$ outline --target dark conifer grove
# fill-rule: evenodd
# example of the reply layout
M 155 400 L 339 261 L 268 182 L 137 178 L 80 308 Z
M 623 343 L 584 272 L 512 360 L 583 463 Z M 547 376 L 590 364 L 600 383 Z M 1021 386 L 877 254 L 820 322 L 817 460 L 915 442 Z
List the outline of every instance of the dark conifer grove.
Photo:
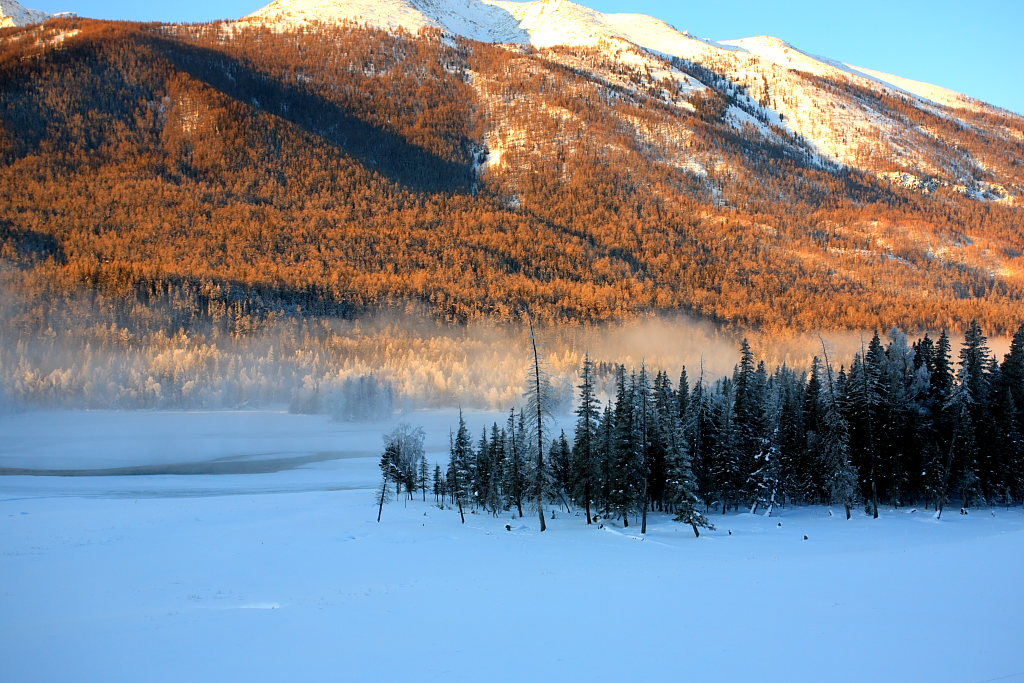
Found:
M 698 531 L 710 527 L 706 512 L 746 511 L 767 513 L 784 504 L 841 506 L 847 519 L 858 506 L 877 518 L 879 506 L 919 507 L 941 513 L 952 503 L 965 512 L 978 505 L 1012 505 L 1024 502 L 1024 324 L 1015 334 L 1010 350 L 1000 362 L 991 352 L 979 324 L 971 323 L 955 364 L 946 333 L 934 340 L 929 334 L 911 343 L 903 332 L 892 330 L 884 340 L 876 333 L 848 367 L 833 367 L 828 360 L 815 358 L 808 371 L 779 366 L 769 371 L 744 340 L 733 374 L 707 385 L 702 373 L 693 387 L 684 368 L 676 388 L 666 373 L 615 367 L 615 392 L 603 409 L 594 389 L 595 366 L 588 356 L 580 367 L 576 421 L 571 443 L 564 432 L 550 440 L 546 459 L 536 456 L 537 443 L 527 436 L 525 415 L 512 412 L 505 426 L 494 424 L 473 450 L 463 421 L 453 442 L 447 480 L 434 483 L 438 502 L 498 515 L 510 511 L 522 518 L 524 506 L 580 509 L 588 523 L 615 517 L 624 527 L 639 520 L 645 533 L 647 512 L 668 513 Z M 385 480 L 400 481 L 386 466 L 382 465 Z

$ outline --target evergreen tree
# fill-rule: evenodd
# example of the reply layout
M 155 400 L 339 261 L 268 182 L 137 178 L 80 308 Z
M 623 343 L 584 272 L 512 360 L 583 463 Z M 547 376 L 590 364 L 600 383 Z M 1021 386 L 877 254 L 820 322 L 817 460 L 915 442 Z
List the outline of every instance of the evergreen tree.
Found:
M 496 422 L 492 424 L 489 448 L 490 458 L 490 473 L 488 479 L 488 486 L 484 495 L 483 504 L 496 516 L 503 506 L 502 489 L 505 475 L 506 461 L 506 447 L 507 437 L 505 431 L 499 428 Z
M 451 442 L 449 473 L 448 477 L 450 493 L 454 498 L 454 502 L 458 507 L 464 524 L 464 506 L 472 501 L 472 465 L 473 451 L 471 439 L 460 409 L 459 418 L 459 426 Z
M 827 394 L 824 398 L 827 402 L 822 425 L 821 444 L 821 466 L 824 474 L 829 504 L 843 504 L 847 520 L 851 519 L 851 507 L 856 500 L 857 480 L 856 471 L 849 459 L 849 439 L 846 421 L 841 412 L 836 388 L 832 378 L 831 367 L 825 354 L 826 373 L 829 380 Z
M 591 504 L 596 493 L 599 476 L 598 449 L 600 404 L 595 394 L 593 373 L 594 365 L 587 353 L 580 371 L 579 400 L 575 413 L 577 417 L 573 446 L 573 477 L 574 485 L 571 493 L 573 498 L 584 506 L 588 525 L 592 523 Z
M 389 501 L 389 489 L 388 485 L 390 481 L 397 481 L 401 475 L 398 465 L 397 465 L 400 455 L 397 443 L 390 441 L 386 441 L 384 450 L 379 461 L 379 467 L 382 477 L 378 490 L 379 508 L 377 522 L 381 521 L 383 507 L 384 503 Z
M 571 509 L 568 503 L 568 492 L 574 488 L 572 454 L 570 446 L 563 429 L 560 434 L 559 438 L 552 441 L 549 451 L 549 458 L 551 477 L 551 494 L 558 497 L 566 507 L 566 512 L 570 513 Z
M 629 526 L 629 515 L 635 506 L 640 494 L 640 462 L 641 458 L 637 419 L 633 395 L 633 379 L 627 381 L 624 367 L 619 366 L 616 373 L 616 396 L 613 414 L 614 434 L 610 489 L 611 504 L 622 518 L 624 527 Z
M 688 418 L 690 407 L 690 387 L 686 367 L 684 366 L 681 370 L 675 397 L 680 421 L 685 425 Z
M 1022 324 L 1013 336 L 1008 353 L 1004 356 L 1004 360 L 1001 366 L 1000 379 L 1002 387 L 1010 391 L 1013 400 L 1018 410 L 1017 417 L 1017 429 L 1024 431 L 1024 324 Z
M 737 506 L 742 487 L 742 460 L 741 441 L 735 419 L 735 396 L 733 383 L 725 378 L 718 383 L 714 397 L 715 441 L 706 470 L 711 491 L 721 505 L 724 515 L 730 506 Z
M 614 412 L 610 403 L 604 407 L 598 430 L 599 435 L 598 448 L 599 483 L 598 492 L 598 504 L 603 516 L 607 516 L 613 508 L 614 504 L 615 471 L 616 453 L 616 428 Z
M 712 478 L 709 472 L 709 467 L 712 461 L 712 452 L 716 431 L 715 417 L 710 396 L 705 386 L 702 367 L 700 376 L 690 395 L 688 410 L 685 417 L 684 432 L 690 455 L 691 466 L 696 480 L 699 497 L 705 501 L 706 509 L 711 500 L 712 491 L 711 486 Z
M 698 538 L 700 528 L 713 528 L 701 510 L 704 505 L 699 496 L 692 467 L 691 452 L 686 442 L 685 427 L 685 412 L 679 410 L 677 402 L 679 393 L 673 394 L 667 375 L 662 374 L 660 381 L 656 381 L 654 399 L 656 416 L 656 424 L 654 441 L 659 452 L 663 453 L 664 465 L 664 491 L 662 495 L 670 510 L 675 511 L 675 519 L 690 525 Z M 686 383 L 685 369 L 680 382 Z
M 803 479 L 806 475 L 800 471 L 805 448 L 806 434 L 803 403 L 805 379 L 783 365 L 776 373 L 775 380 L 776 402 L 778 406 L 774 429 L 774 442 L 777 453 L 774 478 L 777 483 L 777 489 L 771 500 L 772 504 L 784 504 L 791 495 L 798 500 L 802 498 Z
M 818 459 L 821 448 L 821 440 L 825 430 L 824 408 L 827 404 L 823 397 L 821 373 L 821 360 L 816 356 L 812 360 L 811 371 L 807 383 L 801 412 L 805 427 L 804 443 L 799 460 L 792 478 L 793 484 L 800 492 L 802 500 L 819 504 L 826 496 L 824 483 L 818 463 Z
M 436 463 L 434 471 L 432 492 L 435 497 L 435 503 L 441 503 L 447 494 L 445 485 L 444 476 L 440 465 Z
M 986 338 L 976 320 L 968 326 L 959 356 L 960 366 L 957 377 L 961 396 L 954 402 L 960 409 L 955 414 L 960 417 L 955 427 L 956 452 L 961 466 L 959 474 L 959 486 L 965 507 L 984 502 L 986 493 L 984 485 L 990 480 L 994 467 L 991 448 L 979 448 L 979 433 L 976 426 L 986 423 L 988 418 L 986 414 L 992 370 L 991 357 Z
M 641 510 L 641 535 L 646 533 L 652 486 L 651 482 L 655 458 L 658 457 L 652 445 L 652 437 L 654 429 L 654 404 L 652 400 L 648 373 L 642 363 L 640 371 L 633 379 L 633 407 L 636 424 L 636 451 L 638 455 L 637 474 L 640 490 L 638 500 Z
M 741 359 L 733 374 L 734 397 L 732 425 L 736 459 L 735 474 L 741 487 L 743 499 L 754 510 L 765 502 L 764 466 L 766 461 L 764 436 L 765 428 L 765 400 L 764 391 L 766 380 L 763 365 L 755 366 L 755 358 L 747 340 L 743 339 L 741 345 Z
M 473 476 L 472 487 L 474 503 L 479 505 L 482 509 L 487 509 L 487 498 L 488 492 L 491 487 L 491 475 L 492 471 L 490 447 L 487 428 L 483 426 L 476 450 L 473 465 Z
M 508 439 L 503 484 L 507 507 L 515 506 L 520 518 L 524 517 L 523 504 L 528 491 L 527 452 L 527 442 L 525 421 L 521 412 L 517 421 L 514 408 L 510 413 L 507 424 Z
M 430 477 L 427 459 L 424 454 L 420 458 L 418 477 L 417 483 L 422 492 L 422 499 L 424 503 L 426 500 L 427 489 L 430 482 Z

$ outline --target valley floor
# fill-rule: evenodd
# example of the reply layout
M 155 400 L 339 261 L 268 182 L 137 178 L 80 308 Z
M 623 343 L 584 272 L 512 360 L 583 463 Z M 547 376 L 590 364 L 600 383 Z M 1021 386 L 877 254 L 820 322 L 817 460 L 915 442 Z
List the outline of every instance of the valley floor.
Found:
M 156 467 L 151 473 L 96 476 L 0 475 L 0 670 L 7 681 L 426 681 L 831 680 L 1024 681 L 1024 581 L 1024 510 L 996 508 L 944 515 L 942 521 L 923 510 L 884 510 L 881 518 L 831 516 L 826 508 L 779 509 L 771 518 L 738 513 L 711 517 L 718 529 L 695 539 L 690 528 L 656 515 L 645 538 L 632 526 L 587 526 L 580 516 L 557 511 L 542 536 L 532 514 L 523 519 L 472 514 L 460 525 L 458 513 L 418 501 L 390 503 L 378 525 L 374 494 L 383 423 L 357 426 L 280 413 L 152 413 L 66 412 L 0 416 L 0 471 Z M 446 449 L 452 413 L 420 413 L 406 419 L 428 427 L 428 456 L 434 462 Z M 224 463 L 274 461 L 259 471 L 224 468 Z M 503 415 L 468 414 L 474 430 Z

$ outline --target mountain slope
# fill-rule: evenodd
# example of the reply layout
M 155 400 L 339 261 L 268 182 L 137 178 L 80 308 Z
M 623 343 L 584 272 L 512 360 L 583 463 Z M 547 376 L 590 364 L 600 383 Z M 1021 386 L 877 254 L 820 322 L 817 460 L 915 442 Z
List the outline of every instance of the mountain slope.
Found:
M 571 47 L 599 49 L 626 68 L 639 66 L 653 85 L 666 78 L 685 81 L 691 88 L 701 87 L 699 80 L 680 77 L 679 66 L 696 65 L 727 81 L 736 92 L 734 116 L 739 125 L 752 119 L 780 129 L 781 137 L 791 137 L 823 164 L 837 164 L 876 174 L 885 179 L 913 187 L 949 186 L 973 197 L 1020 202 L 1017 173 L 1008 177 L 1006 160 L 976 159 L 974 145 L 949 145 L 947 127 L 935 118 L 951 119 L 973 136 L 980 130 L 990 145 L 1020 142 L 1021 118 L 944 88 L 807 54 L 779 39 L 767 36 L 717 42 L 699 39 L 656 18 L 637 14 L 605 14 L 565 0 L 535 0 L 528 2 L 488 0 L 278 0 L 242 21 L 269 23 L 280 29 L 317 22 L 347 21 L 416 32 L 426 27 L 440 28 L 455 35 L 488 42 L 532 45 L 537 48 Z M 593 75 L 605 78 L 618 67 Z
M 620 37 L 589 44 L 534 47 L 473 41 L 428 27 L 419 35 L 342 23 L 310 24 L 301 30 L 262 21 L 162 27 L 55 18 L 41 27 L 7 31 L 0 42 L 0 273 L 18 307 L 11 324 L 43 329 L 86 295 L 99 297 L 109 323 L 207 329 L 247 335 L 278 315 L 348 315 L 371 307 L 420 305 L 448 319 L 514 319 L 525 310 L 548 321 L 612 320 L 647 312 L 685 311 L 736 325 L 780 329 L 956 326 L 977 316 L 993 331 L 1014 330 L 1024 316 L 1024 244 L 1019 206 L 1024 138 L 1018 118 L 950 109 L 880 86 L 784 68 L 739 48 L 710 45 L 645 19 L 621 21 L 708 52 L 702 61 L 666 57 Z M 846 136 L 856 164 L 833 161 L 822 149 L 826 135 Z M 890 126 L 886 139 L 846 124 L 859 117 Z M 999 181 L 1007 189 L 985 197 L 976 183 Z M 794 114 L 804 100 L 816 103 L 800 121 Z M 928 163 L 946 176 L 913 175 Z M 592 17 L 569 4 L 548 9 Z M 899 144 L 902 167 L 885 156 Z M 984 179 L 953 184 L 965 172 Z

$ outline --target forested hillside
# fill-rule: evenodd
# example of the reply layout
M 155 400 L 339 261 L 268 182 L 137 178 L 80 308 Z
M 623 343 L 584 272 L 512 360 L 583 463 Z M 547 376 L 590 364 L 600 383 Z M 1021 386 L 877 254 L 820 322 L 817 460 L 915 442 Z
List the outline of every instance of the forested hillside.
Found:
M 653 80 L 645 63 L 635 68 L 587 47 L 543 49 L 476 43 L 427 31 L 418 36 L 347 25 L 316 25 L 292 31 L 233 24 L 163 26 L 62 19 L 0 33 L 0 233 L 4 286 L 23 303 L 6 318 L 23 330 L 45 328 L 47 313 L 87 294 L 98 322 L 247 334 L 275 315 L 339 315 L 416 302 L 447 320 L 516 319 L 525 311 L 546 322 L 609 320 L 650 312 L 686 311 L 731 324 L 769 329 L 864 328 L 959 329 L 976 317 L 993 333 L 1007 334 L 1023 317 L 1021 208 L 1012 201 L 983 201 L 941 185 L 922 192 L 845 166 L 822 163 L 798 137 L 757 133 L 758 120 L 736 126 L 737 85 L 692 62 L 674 64 L 710 87 L 690 88 Z M 1021 152 L 972 123 L 964 140 L 1002 160 L 1001 181 L 1020 173 Z M 998 125 L 1020 126 L 1012 116 Z

